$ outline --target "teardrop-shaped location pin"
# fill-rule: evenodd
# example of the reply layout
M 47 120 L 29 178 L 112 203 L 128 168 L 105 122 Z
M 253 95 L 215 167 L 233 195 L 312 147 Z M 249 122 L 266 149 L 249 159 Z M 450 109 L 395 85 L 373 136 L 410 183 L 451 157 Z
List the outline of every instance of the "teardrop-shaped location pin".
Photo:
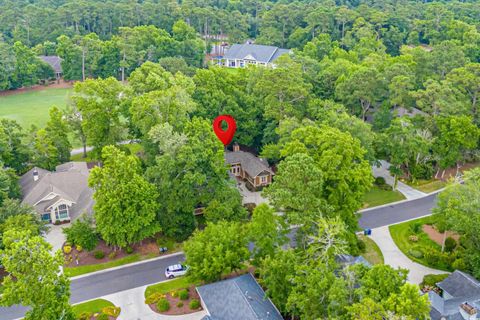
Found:
M 232 116 L 228 115 L 219 115 L 213 122 L 213 129 L 215 133 L 221 142 L 226 146 L 231 142 L 237 129 L 235 120 Z M 224 121 L 226 122 L 228 126 L 226 130 L 222 130 L 222 122 Z

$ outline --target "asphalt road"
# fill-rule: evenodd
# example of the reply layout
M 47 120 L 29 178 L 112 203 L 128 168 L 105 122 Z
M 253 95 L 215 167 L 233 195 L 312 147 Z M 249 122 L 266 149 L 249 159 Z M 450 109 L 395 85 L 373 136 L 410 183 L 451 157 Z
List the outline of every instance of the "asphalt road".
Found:
M 183 254 L 158 260 L 151 261 L 136 265 L 129 266 L 121 269 L 113 270 L 76 279 L 71 280 L 71 303 L 75 303 L 134 288 L 166 280 L 164 273 L 166 267 L 184 260 Z M 430 214 L 436 200 L 436 194 L 422 198 L 404 202 L 379 208 L 374 208 L 362 213 L 358 223 L 362 229 L 367 228 L 375 228 L 421 217 Z M 0 320 L 12 320 L 22 317 L 26 309 L 22 307 L 11 307 L 9 308 L 0 308 Z M 294 236 L 294 230 L 288 237 L 293 240 Z
M 183 253 L 175 256 L 134 265 L 124 268 L 105 272 L 71 280 L 71 303 L 77 303 L 82 301 L 89 300 L 106 295 L 162 281 L 166 280 L 164 273 L 166 267 L 184 260 Z M 11 320 L 20 318 L 24 315 L 26 308 L 18 306 L 6 308 L 0 308 L 0 320 Z
M 367 228 L 373 229 L 379 227 L 398 223 L 404 221 L 422 217 L 423 216 L 429 215 L 436 202 L 437 194 L 434 194 L 418 199 L 403 202 L 396 204 L 368 210 L 362 213 L 358 223 L 362 229 Z

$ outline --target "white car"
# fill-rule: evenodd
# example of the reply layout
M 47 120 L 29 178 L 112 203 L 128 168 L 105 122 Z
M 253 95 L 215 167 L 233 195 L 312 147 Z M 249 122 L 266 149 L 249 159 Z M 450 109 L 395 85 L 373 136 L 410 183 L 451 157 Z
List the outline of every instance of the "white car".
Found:
M 170 266 L 165 269 L 165 276 L 170 279 L 172 279 L 176 277 L 182 276 L 186 274 L 189 268 L 188 266 L 180 264 L 176 264 Z

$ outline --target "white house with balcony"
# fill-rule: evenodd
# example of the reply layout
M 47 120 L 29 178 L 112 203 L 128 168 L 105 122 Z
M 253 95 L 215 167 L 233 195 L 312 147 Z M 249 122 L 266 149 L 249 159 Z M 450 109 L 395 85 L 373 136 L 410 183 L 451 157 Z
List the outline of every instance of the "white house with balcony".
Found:
M 62 223 L 69 222 L 75 219 L 83 213 L 91 214 L 93 205 L 93 190 L 88 187 L 89 165 L 84 162 L 70 162 L 57 166 L 53 172 L 40 168 L 34 167 L 20 178 L 20 185 L 22 190 L 23 198 L 22 202 L 33 206 L 44 221 L 51 223 Z
M 288 49 L 284 49 L 272 46 L 252 44 L 248 42 L 243 44 L 234 44 L 228 49 L 226 51 L 219 64 L 220 64 L 226 67 L 235 68 L 242 68 L 249 65 L 266 66 L 274 67 L 276 59 L 285 54 L 290 54 L 292 51 Z

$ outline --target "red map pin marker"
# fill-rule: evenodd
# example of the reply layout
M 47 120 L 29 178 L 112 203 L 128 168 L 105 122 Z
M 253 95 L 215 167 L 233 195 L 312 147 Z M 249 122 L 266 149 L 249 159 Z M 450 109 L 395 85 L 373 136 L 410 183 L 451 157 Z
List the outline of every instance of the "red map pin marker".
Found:
M 213 123 L 213 129 L 215 133 L 219 139 L 225 146 L 229 144 L 232 140 L 236 131 L 236 124 L 235 120 L 232 116 L 228 115 L 221 115 L 216 118 L 215 119 Z M 226 130 L 223 130 L 221 125 L 224 120 L 227 123 L 228 127 Z

